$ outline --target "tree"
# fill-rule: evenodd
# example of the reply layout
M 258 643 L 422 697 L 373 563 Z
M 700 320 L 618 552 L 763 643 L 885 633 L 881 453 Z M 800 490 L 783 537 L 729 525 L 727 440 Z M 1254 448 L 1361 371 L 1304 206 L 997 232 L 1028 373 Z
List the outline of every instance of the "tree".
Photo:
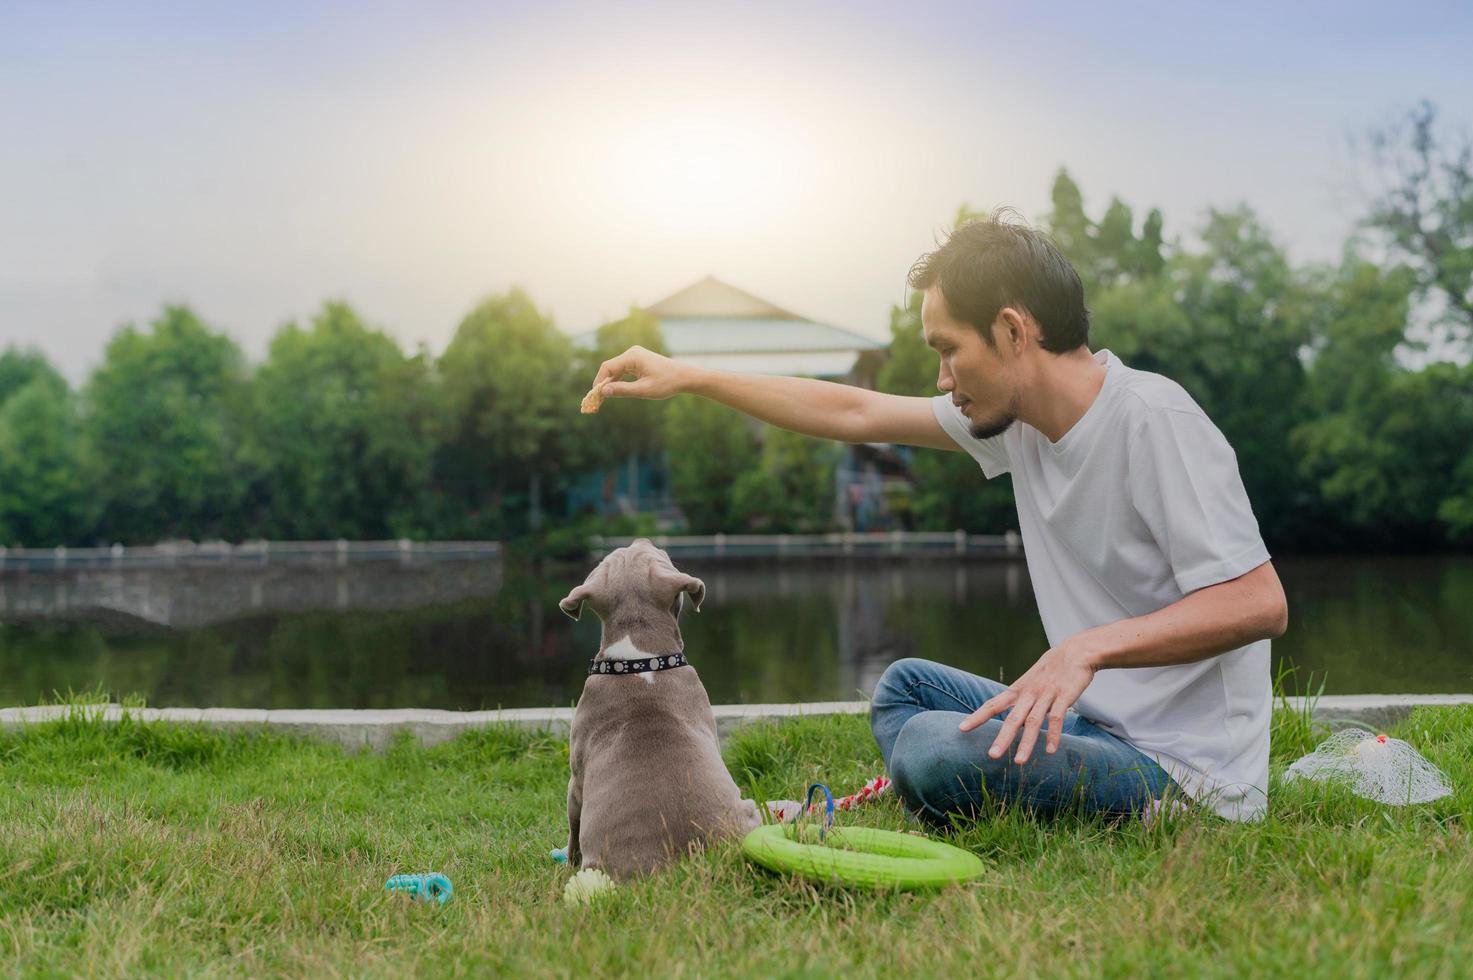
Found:
M 1291 447 L 1303 475 L 1312 482 L 1324 506 L 1314 522 L 1317 537 L 1347 544 L 1352 541 L 1388 545 L 1410 533 L 1424 536 L 1431 514 L 1414 515 L 1415 505 L 1396 484 L 1398 446 L 1379 440 L 1380 414 L 1401 371 L 1394 353 L 1404 340 L 1415 279 L 1408 268 L 1383 270 L 1350 254 L 1339 269 L 1314 275 L 1307 308 L 1312 333 L 1302 421 L 1291 431 Z
M 1369 133 L 1371 155 L 1383 186 L 1364 223 L 1416 270 L 1421 294 L 1439 294 L 1446 303 L 1447 322 L 1461 327 L 1462 342 L 1467 345 L 1473 326 L 1473 144 L 1465 139 L 1457 146 L 1448 146 L 1436 129 L 1437 109 L 1425 100 L 1398 123 Z
M 438 482 L 464 510 L 467 530 L 478 534 L 501 535 L 524 526 L 505 511 L 511 487 L 526 488 L 528 508 L 525 527 L 539 526 L 544 481 L 561 481 L 588 462 L 583 435 L 588 429 L 579 425 L 579 404 L 589 379 L 577 377 L 571 344 L 518 288 L 503 296 L 493 296 L 477 306 L 463 320 L 438 364 L 446 411 L 447 438 L 436 466 Z
M 40 370 L 33 371 L 31 381 L 6 393 L 7 384 L 0 380 L 0 545 L 43 547 L 84 541 L 94 518 L 91 492 L 84 482 L 80 424 L 75 399 L 59 375 L 37 354 Z M 0 376 L 5 366 L 5 356 L 0 356 Z
M 759 464 L 759 446 L 751 425 L 743 416 L 715 402 L 695 397 L 672 399 L 665 419 L 664 442 L 668 446 L 672 496 L 686 518 L 690 534 L 707 534 L 737 530 L 740 526 L 733 504 L 732 488 L 743 475 Z
M 8 347 L 0 356 L 0 405 L 4 404 L 11 396 L 38 378 L 44 378 L 53 385 L 63 390 L 68 390 L 68 384 L 40 351 Z
M 129 326 L 115 334 L 84 391 L 84 433 L 90 468 L 88 482 L 102 498 L 101 531 L 112 539 L 132 543 L 176 536 L 196 538 L 233 535 L 241 529 L 241 503 L 248 488 L 239 452 L 246 379 L 244 360 L 233 340 L 211 331 L 186 306 L 167 307 L 146 333 Z
M 1136 246 L 1136 256 L 1132 271 L 1136 279 L 1149 279 L 1160 274 L 1165 264 L 1163 249 L 1163 232 L 1164 218 L 1158 209 L 1153 208 L 1148 214 L 1143 226 L 1141 236 Z
M 294 323 L 285 324 L 272 339 L 266 360 L 255 376 L 251 456 L 263 475 L 259 493 L 267 533 L 291 539 L 400 537 L 423 532 L 422 492 L 428 477 L 431 452 L 432 394 L 425 356 L 406 357 L 392 337 L 366 326 L 347 304 L 329 301 L 305 331 Z
M 928 396 L 938 394 L 939 364 L 938 357 L 925 342 L 921 318 L 922 292 L 911 290 L 904 307 L 893 305 L 890 312 L 890 342 L 885 360 L 876 377 L 876 389 L 882 392 L 903 395 Z
M 1052 209 L 1044 221 L 1054 242 L 1080 273 L 1082 278 L 1091 273 L 1094 267 L 1094 224 L 1085 213 L 1081 190 L 1062 167 L 1055 178 L 1051 191 Z M 1086 281 L 1086 296 L 1089 295 L 1091 282 Z
M 1091 305 L 1105 289 L 1155 277 L 1164 270 L 1163 237 L 1163 218 L 1159 210 L 1151 209 L 1137 237 L 1132 209 L 1117 197 L 1113 198 L 1098 223 L 1089 218 L 1084 209 L 1082 193 L 1065 169 L 1061 169 L 1055 179 L 1051 195 L 1053 207 L 1045 221 L 1050 237 L 1075 268 L 1084 286 L 1086 302 Z
M 731 512 L 735 527 L 770 533 L 820 533 L 830 530 L 834 524 L 836 470 L 843 453 L 840 445 L 771 426 L 762 426 L 761 449 L 757 465 L 740 474 L 731 488 Z

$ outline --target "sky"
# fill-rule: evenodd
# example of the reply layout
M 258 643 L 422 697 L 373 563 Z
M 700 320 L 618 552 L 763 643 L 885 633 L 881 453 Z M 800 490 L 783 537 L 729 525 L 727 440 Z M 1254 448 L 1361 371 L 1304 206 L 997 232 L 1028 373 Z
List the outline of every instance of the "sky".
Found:
M 1473 130 L 1473 6 L 1451 3 L 814 3 L 402 3 L 96 4 L 0 0 L 0 344 L 39 347 L 75 382 L 100 362 L 108 338 L 123 324 L 145 325 L 165 304 L 186 303 L 258 362 L 281 324 L 308 321 L 326 299 L 344 299 L 406 347 L 441 352 L 475 302 L 517 284 L 568 333 L 582 332 L 712 274 L 804 315 L 884 340 L 910 264 L 937 241 L 959 206 L 1010 205 L 1037 222 L 1060 166 L 1076 179 L 1095 218 L 1117 194 L 1141 217 L 1153 206 L 1165 212 L 1167 237 L 1188 241 L 1209 207 L 1252 206 L 1295 261 L 1334 261 L 1367 200 L 1351 139 L 1431 98 L 1449 132 Z

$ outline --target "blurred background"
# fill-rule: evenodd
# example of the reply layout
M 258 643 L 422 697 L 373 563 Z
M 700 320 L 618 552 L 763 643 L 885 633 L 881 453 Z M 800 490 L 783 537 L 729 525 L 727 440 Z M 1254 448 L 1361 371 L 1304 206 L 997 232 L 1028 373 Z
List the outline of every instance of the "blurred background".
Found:
M 599 362 L 635 343 L 722 370 L 808 376 L 918 396 L 937 392 L 906 270 L 957 222 L 1004 204 L 1050 232 L 1084 277 L 1094 346 L 1183 383 L 1233 443 L 1259 523 L 1291 595 L 1291 632 L 1274 649 L 1291 686 L 1347 693 L 1473 690 L 1473 12 L 1458 3 L 1061 6 L 1022 10 L 1000 4 L 353 4 L 5 3 L 0 19 L 0 702 L 23 705 L 72 688 L 195 706 L 521 706 L 569 703 L 599 634 L 552 608 L 610 544 L 639 533 L 682 537 L 676 561 L 719 587 L 682 629 L 715 702 L 857 697 L 896 656 L 929 656 L 995 676 L 1017 676 L 1046 648 L 1017 544 L 1011 487 L 958 453 L 820 442 L 772 429 L 694 396 L 577 412 Z M 844 535 L 886 535 L 887 548 L 834 544 Z

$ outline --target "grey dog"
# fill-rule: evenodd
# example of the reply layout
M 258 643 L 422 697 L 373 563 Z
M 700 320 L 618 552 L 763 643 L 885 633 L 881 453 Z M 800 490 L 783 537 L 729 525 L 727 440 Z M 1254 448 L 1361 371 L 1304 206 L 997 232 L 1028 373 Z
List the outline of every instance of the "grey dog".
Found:
M 588 675 L 572 721 L 568 803 L 570 867 L 599 868 L 617 880 L 654 871 L 715 837 L 743 834 L 761 823 L 755 803 L 743 799 L 721 758 L 715 719 L 706 692 L 692 665 L 646 670 L 640 661 L 684 653 L 678 618 L 688 595 L 698 612 L 705 595 L 705 583 L 678 570 L 665 552 L 644 537 L 611 553 L 558 605 L 576 621 L 587 602 L 602 621 L 602 638 L 593 668 L 609 672 Z

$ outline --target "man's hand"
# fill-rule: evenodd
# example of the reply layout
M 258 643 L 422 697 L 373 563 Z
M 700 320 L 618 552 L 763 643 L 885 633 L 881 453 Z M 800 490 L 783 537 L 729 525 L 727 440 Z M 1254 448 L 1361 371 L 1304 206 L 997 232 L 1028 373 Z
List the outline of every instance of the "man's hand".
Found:
M 621 354 L 605 362 L 600 366 L 593 385 L 594 390 L 601 389 L 604 397 L 629 397 L 660 400 L 668 398 L 683 391 L 688 366 L 639 346 L 633 346 Z M 636 380 L 627 382 L 619 380 L 627 375 L 634 375 Z
M 1022 730 L 1022 734 L 1014 762 L 1021 765 L 1029 760 L 1045 719 L 1048 723 L 1046 752 L 1052 754 L 1058 749 L 1065 714 L 1092 681 L 1095 670 L 1088 633 L 1080 633 L 1048 651 L 1006 691 L 988 700 L 960 724 L 960 731 L 971 731 L 1005 710 L 1012 709 L 989 751 L 989 757 L 999 759 Z

